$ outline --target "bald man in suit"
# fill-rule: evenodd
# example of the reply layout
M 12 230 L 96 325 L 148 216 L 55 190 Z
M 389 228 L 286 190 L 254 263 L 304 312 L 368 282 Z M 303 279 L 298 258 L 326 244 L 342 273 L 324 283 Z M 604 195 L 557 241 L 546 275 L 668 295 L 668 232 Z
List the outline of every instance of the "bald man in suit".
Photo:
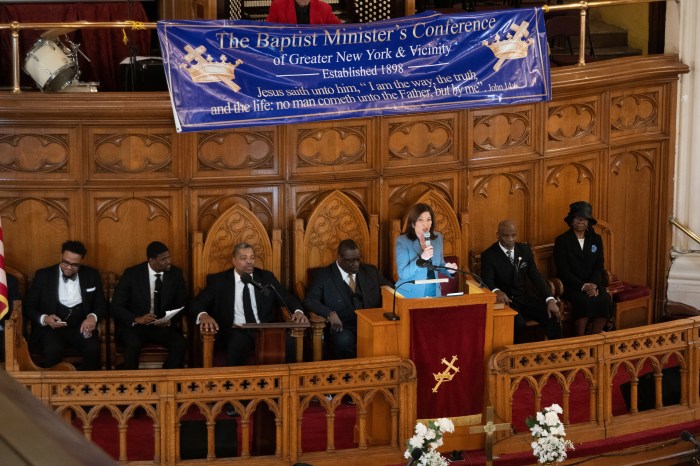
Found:
M 504 303 L 519 313 L 515 318 L 514 342 L 522 341 L 527 319 L 535 320 L 543 326 L 548 339 L 556 339 L 561 337 L 561 327 L 559 323 L 560 313 L 558 306 L 549 286 L 537 268 L 531 248 L 526 243 L 516 243 L 517 231 L 514 223 L 509 220 L 504 220 L 499 223 L 496 242 L 484 251 L 481 256 L 481 277 L 485 285 L 497 295 L 497 303 Z M 527 289 L 527 278 L 538 292 L 537 297 Z

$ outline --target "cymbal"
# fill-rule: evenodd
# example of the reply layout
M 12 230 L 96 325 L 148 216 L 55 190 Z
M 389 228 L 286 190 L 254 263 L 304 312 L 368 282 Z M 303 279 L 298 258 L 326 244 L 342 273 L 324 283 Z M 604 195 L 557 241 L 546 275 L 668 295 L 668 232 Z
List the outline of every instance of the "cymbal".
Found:
M 50 40 L 56 40 L 60 36 L 77 30 L 79 28 L 71 28 L 67 29 L 61 28 L 51 29 L 46 31 L 39 36 L 43 39 Z

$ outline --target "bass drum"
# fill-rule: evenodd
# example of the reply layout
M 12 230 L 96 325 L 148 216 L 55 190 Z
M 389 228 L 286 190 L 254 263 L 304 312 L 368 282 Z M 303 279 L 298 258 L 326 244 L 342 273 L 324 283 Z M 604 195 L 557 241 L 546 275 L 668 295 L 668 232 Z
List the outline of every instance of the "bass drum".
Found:
M 59 91 L 66 87 L 76 76 L 78 72 L 78 68 L 77 64 L 73 58 L 67 55 L 64 47 L 56 41 L 39 39 L 33 46 L 26 56 L 23 69 L 29 75 L 33 78 L 40 90 L 54 92 Z

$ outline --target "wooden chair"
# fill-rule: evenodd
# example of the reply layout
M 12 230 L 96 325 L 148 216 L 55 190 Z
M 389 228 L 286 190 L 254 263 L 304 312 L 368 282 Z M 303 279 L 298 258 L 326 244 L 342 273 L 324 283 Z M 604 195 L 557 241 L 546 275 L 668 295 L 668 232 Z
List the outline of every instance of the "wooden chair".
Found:
M 27 341 L 23 334 L 23 316 L 22 301 L 17 300 L 13 302 L 13 312 L 9 319 L 4 321 L 5 333 L 5 370 L 9 373 L 20 371 L 40 371 L 44 370 L 55 371 L 75 371 L 75 366 L 68 362 L 64 361 L 50 368 L 43 369 L 35 364 L 30 353 Z
M 205 287 L 207 275 L 223 271 L 231 267 L 231 255 L 234 246 L 242 241 L 252 245 L 256 256 L 256 266 L 271 271 L 279 280 L 281 271 L 281 230 L 273 229 L 270 236 L 260 220 L 248 209 L 240 204 L 235 204 L 219 216 L 207 233 L 206 241 L 202 232 L 194 231 L 192 237 L 192 255 L 193 291 L 195 295 Z M 214 352 L 215 332 L 197 332 L 193 333 L 201 338 L 201 344 L 195 344 L 195 348 L 201 348 L 203 367 L 212 367 L 214 363 Z M 296 361 L 301 362 L 303 358 L 303 329 L 292 329 L 291 334 L 296 340 Z M 282 319 L 286 321 L 292 320 L 287 309 L 281 309 Z
M 463 213 L 458 216 L 448 201 L 433 190 L 428 190 L 412 204 L 423 203 L 428 204 L 434 211 L 436 217 L 433 221 L 435 231 L 440 232 L 443 237 L 443 255 L 446 262 L 453 262 L 462 267 L 466 262 L 468 247 L 468 227 L 467 214 Z M 406 218 L 402 220 L 396 219 L 391 221 L 391 246 L 390 254 L 394 281 L 398 280 L 398 274 L 396 265 L 395 248 L 396 240 L 406 228 Z M 450 282 L 441 284 L 442 295 L 464 290 L 465 278 L 458 274 Z
M 616 329 L 622 329 L 651 324 L 652 320 L 652 310 L 653 296 L 650 288 L 643 284 L 634 284 L 621 280 L 612 269 L 615 263 L 614 238 L 612 228 L 607 222 L 599 220 L 594 228 L 602 237 L 606 270 L 605 276 L 606 288 L 612 299 L 615 323 Z
M 367 219 L 356 203 L 340 190 L 333 190 L 320 199 L 306 218 L 295 219 L 294 236 L 294 281 L 297 294 L 302 300 L 313 271 L 318 268 L 326 266 L 336 260 L 338 243 L 346 239 L 353 239 L 358 245 L 362 253 L 363 263 L 378 266 L 378 237 L 379 227 L 377 214 L 373 214 Z M 323 334 L 326 323 L 323 317 L 310 313 L 312 337 L 313 361 L 322 360 L 323 350 Z

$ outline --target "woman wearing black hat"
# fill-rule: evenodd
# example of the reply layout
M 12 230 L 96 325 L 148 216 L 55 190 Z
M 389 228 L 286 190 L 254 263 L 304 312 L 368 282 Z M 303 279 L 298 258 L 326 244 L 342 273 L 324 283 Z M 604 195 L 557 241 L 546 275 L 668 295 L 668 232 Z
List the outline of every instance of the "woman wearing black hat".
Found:
M 556 238 L 554 248 L 554 256 L 558 277 L 564 285 L 564 292 L 562 297 L 573 305 L 574 329 L 575 335 L 584 335 L 590 322 L 590 334 L 601 333 L 609 317 L 610 301 L 603 282 L 604 262 L 602 239 L 592 228 L 597 222 L 592 215 L 592 207 L 588 202 L 580 201 L 570 204 L 570 210 L 565 221 L 571 228 Z

